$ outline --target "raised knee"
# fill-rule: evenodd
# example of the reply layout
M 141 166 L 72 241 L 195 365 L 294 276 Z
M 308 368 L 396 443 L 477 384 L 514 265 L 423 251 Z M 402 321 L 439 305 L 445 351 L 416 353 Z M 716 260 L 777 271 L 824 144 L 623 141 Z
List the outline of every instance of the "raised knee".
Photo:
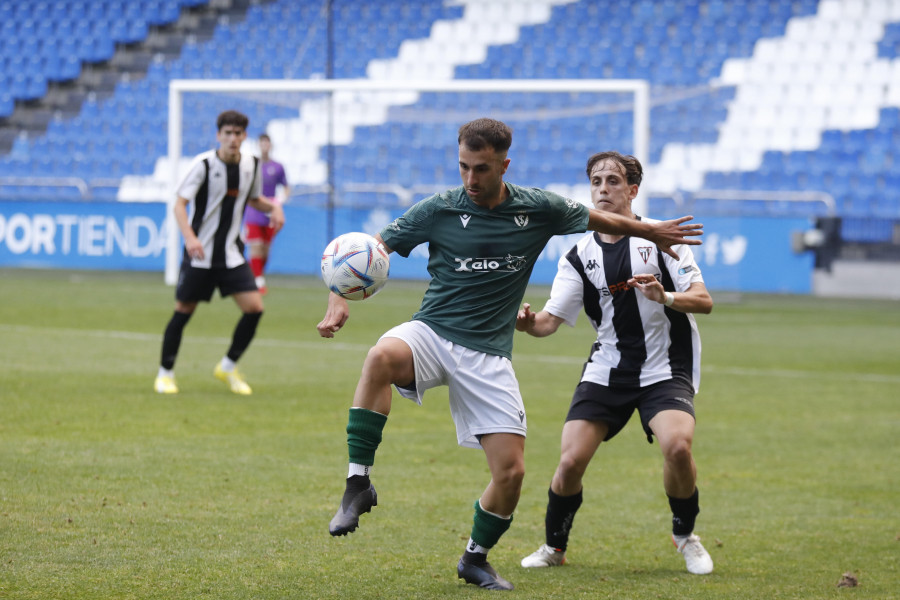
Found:
M 369 349 L 365 361 L 365 365 L 371 368 L 375 368 L 382 372 L 387 371 L 390 367 L 392 362 L 389 354 L 383 347 L 376 345 Z
M 368 352 L 363 369 L 366 376 L 370 380 L 405 386 L 412 384 L 415 380 L 414 370 L 412 360 L 406 361 L 391 348 L 382 344 L 375 344 Z

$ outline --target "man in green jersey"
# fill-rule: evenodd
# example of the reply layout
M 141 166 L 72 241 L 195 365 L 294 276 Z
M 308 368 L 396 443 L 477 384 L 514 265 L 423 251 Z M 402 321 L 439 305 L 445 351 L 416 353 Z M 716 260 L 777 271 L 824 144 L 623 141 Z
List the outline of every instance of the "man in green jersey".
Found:
M 422 200 L 376 235 L 385 248 L 406 257 L 421 242 L 429 245 L 428 270 L 432 278 L 418 312 L 409 321 L 386 332 L 367 355 L 350 410 L 347 431 L 350 465 L 344 496 L 328 530 L 336 537 L 356 530 L 360 516 L 378 503 L 369 475 L 390 409 L 393 384 L 401 395 L 420 404 L 426 389 L 447 385 L 459 445 L 483 449 L 492 478 L 476 504 L 471 537 L 456 570 L 462 580 L 490 589 L 514 589 L 487 563 L 487 552 L 510 526 L 524 475 L 525 410 L 510 360 L 517 313 L 536 259 L 552 236 L 591 230 L 647 238 L 675 257 L 671 245 L 702 243 L 685 237 L 702 235 L 702 225 L 684 223 L 693 217 L 650 223 L 592 209 L 548 191 L 504 183 L 513 132 L 503 122 L 482 118 L 463 125 L 459 131 L 459 168 L 463 185 Z M 331 292 L 325 317 L 317 326 L 320 335 L 331 339 L 349 318 L 348 301 Z

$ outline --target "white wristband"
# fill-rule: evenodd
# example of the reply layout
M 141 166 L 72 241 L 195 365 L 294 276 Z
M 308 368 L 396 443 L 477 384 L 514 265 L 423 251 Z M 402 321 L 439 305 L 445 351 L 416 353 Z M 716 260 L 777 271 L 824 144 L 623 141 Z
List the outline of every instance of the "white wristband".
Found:
M 670 307 L 673 305 L 675 298 L 673 293 L 667 291 L 666 293 L 665 291 L 665 298 L 664 305 L 668 307 Z

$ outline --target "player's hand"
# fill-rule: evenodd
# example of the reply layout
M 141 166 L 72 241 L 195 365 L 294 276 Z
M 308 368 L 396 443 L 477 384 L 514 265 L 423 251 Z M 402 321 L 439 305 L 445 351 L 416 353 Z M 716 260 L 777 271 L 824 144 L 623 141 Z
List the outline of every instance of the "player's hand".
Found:
M 516 322 L 516 330 L 526 332 L 534 327 L 537 314 L 531 311 L 531 307 L 529 303 L 524 303 L 522 308 L 518 312 Z
M 663 221 L 653 224 L 654 234 L 650 239 L 664 252 L 673 258 L 678 259 L 678 254 L 672 248 L 672 246 L 681 244 L 690 245 L 702 245 L 702 240 L 689 239 L 690 237 L 703 235 L 703 225 L 696 223 L 685 223 L 692 220 L 694 216 L 685 216 L 677 219 Z
M 273 208 L 269 216 L 270 222 L 270 226 L 274 228 L 275 233 L 281 230 L 285 223 L 285 216 L 281 204 L 276 202 L 272 202 Z
M 204 260 L 205 256 L 203 245 L 198 238 L 194 238 L 185 242 L 185 249 L 189 257 L 192 259 Z
M 340 330 L 349 318 L 349 310 L 348 301 L 335 293 L 329 293 L 328 306 L 323 320 L 317 326 L 320 337 L 333 338 L 335 333 Z
M 627 285 L 632 288 L 636 288 L 642 292 L 649 300 L 660 303 L 664 303 L 665 299 L 665 290 L 661 283 L 652 274 L 638 274 L 628 280 Z

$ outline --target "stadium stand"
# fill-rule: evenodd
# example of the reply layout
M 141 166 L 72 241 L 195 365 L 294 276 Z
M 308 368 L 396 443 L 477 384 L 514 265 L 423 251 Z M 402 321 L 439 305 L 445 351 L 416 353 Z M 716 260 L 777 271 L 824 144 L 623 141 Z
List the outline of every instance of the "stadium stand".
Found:
M 650 194 L 661 197 L 725 189 L 776 192 L 820 191 L 834 197 L 837 214 L 855 220 L 848 228 L 861 238 L 886 236 L 884 227 L 869 220 L 900 218 L 900 0 L 642 0 L 626 3 L 610 0 L 384 0 L 373 4 L 333 0 L 336 40 L 330 67 L 322 0 L 153 0 L 149 2 L 40 0 L 1 4 L 0 17 L 0 198 L 15 195 L 81 198 L 157 199 L 166 189 L 166 114 L 168 81 L 177 78 L 306 78 L 332 75 L 337 78 L 645 78 L 651 83 L 651 146 L 647 180 Z M 351 131 L 333 153 L 337 180 L 388 184 L 402 171 L 416 173 L 424 184 L 454 182 L 456 155 L 444 142 L 454 138 L 456 123 L 435 124 L 430 130 L 391 118 L 410 105 L 349 107 Z M 310 119 L 297 118 L 298 109 L 251 97 L 188 98 L 185 114 L 235 107 L 250 114 L 252 127 L 266 126 L 277 148 L 290 158 L 287 174 L 296 188 L 325 182 L 324 145 Z M 551 152 L 518 153 L 517 160 L 523 167 L 542 170 L 549 184 L 580 184 L 580 163 L 594 148 L 566 145 L 568 127 L 606 131 L 606 146 L 630 150 L 631 123 L 610 113 L 574 118 L 552 131 L 531 123 L 513 124 L 546 141 Z M 739 210 L 772 214 L 825 214 L 826 204 L 783 202 L 744 203 Z M 205 150 L 212 136 L 204 119 L 186 121 L 184 156 Z M 447 111 L 440 94 L 420 94 L 413 99 L 415 111 Z M 697 205 L 712 210 L 734 209 L 734 203 L 712 201 Z M 386 155 L 400 158 L 382 167 Z

